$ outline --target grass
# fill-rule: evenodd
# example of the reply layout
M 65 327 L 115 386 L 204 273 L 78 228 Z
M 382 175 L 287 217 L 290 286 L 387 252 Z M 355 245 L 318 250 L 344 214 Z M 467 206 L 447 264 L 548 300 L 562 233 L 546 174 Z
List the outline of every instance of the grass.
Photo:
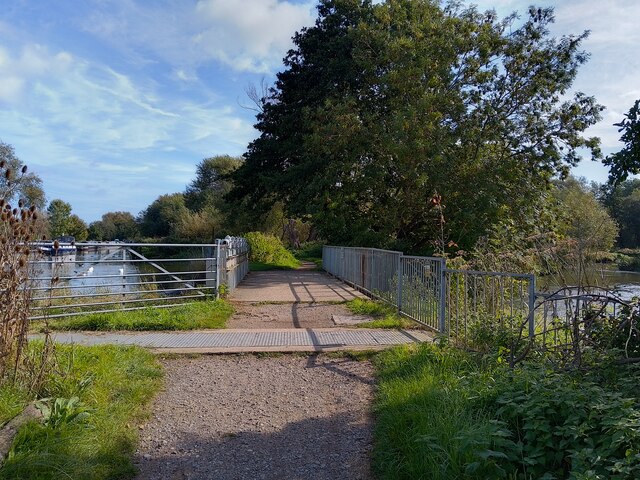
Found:
M 406 346 L 385 351 L 374 358 L 379 382 L 374 409 L 376 418 L 374 456 L 374 467 L 380 479 L 453 479 L 472 478 L 465 474 L 465 466 L 473 461 L 472 450 L 461 439 L 482 431 L 489 418 L 470 398 L 475 397 L 492 382 L 492 371 L 479 363 L 470 355 L 458 350 L 424 344 L 419 346 Z
M 357 298 L 346 303 L 346 307 L 353 313 L 357 315 L 367 315 L 374 318 L 372 321 L 361 323 L 355 326 L 362 328 L 383 328 L 394 329 L 419 328 L 419 324 L 399 315 L 396 308 L 384 302 Z
M 73 421 L 68 417 L 58 417 L 57 426 L 52 420 L 49 425 L 32 422 L 22 427 L 17 436 L 8 457 L 0 470 L 0 479 L 23 479 L 42 480 L 66 478 L 81 479 L 97 479 L 132 478 L 135 474 L 132 457 L 137 441 L 138 425 L 148 416 L 148 403 L 162 383 L 162 369 L 152 354 L 140 348 L 109 346 L 88 347 L 57 345 L 56 350 L 56 371 L 47 378 L 41 396 L 68 399 L 77 396 L 81 403 L 80 409 L 88 413 L 85 419 Z M 0 387 L 0 400 L 10 400 L 10 407 L 3 406 L 1 412 L 4 421 L 24 407 L 29 398 L 25 391 L 15 387 Z M 41 345 L 33 341 L 29 347 L 36 356 Z
M 259 262 L 255 261 L 251 261 L 249 264 L 249 271 L 259 271 L 282 270 L 293 270 L 297 269 L 300 265 L 299 263 L 284 264 L 268 263 Z
M 96 313 L 84 315 L 51 320 L 50 327 L 54 330 L 114 331 L 120 330 L 141 331 L 211 329 L 225 328 L 227 319 L 233 314 L 233 307 L 224 299 L 196 302 L 168 308 L 155 308 L 151 307 L 141 310 L 104 313 Z M 34 328 L 42 328 L 42 321 L 34 324 Z

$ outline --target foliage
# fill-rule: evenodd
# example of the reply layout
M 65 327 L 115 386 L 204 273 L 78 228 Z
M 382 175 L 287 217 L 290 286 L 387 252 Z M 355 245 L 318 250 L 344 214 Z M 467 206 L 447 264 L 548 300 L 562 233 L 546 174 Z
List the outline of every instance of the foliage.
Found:
M 289 268 L 295 269 L 299 266 L 299 262 L 290 251 L 285 248 L 280 239 L 271 235 L 267 235 L 260 232 L 250 232 L 244 235 L 248 242 L 250 247 L 250 261 L 258 263 L 267 264 L 271 266 Z
M 626 180 L 629 174 L 636 174 L 640 173 L 640 98 L 634 104 L 621 122 L 613 125 L 619 127 L 619 132 L 623 132 L 620 141 L 626 145 L 622 150 L 607 157 L 602 163 L 610 167 L 609 181 L 614 184 Z
M 640 255 L 635 254 L 631 256 L 627 255 L 619 255 L 618 264 L 619 270 L 640 272 Z
M 62 236 L 71 235 L 69 234 L 71 224 L 70 219 L 72 208 L 70 204 L 60 199 L 55 199 L 50 202 L 47 211 L 50 228 L 50 234 L 52 238 L 57 238 Z
M 130 330 L 135 331 L 176 330 L 210 329 L 224 328 L 228 319 L 233 313 L 233 307 L 223 300 L 212 300 L 192 303 L 170 308 L 151 308 L 140 310 L 90 314 L 58 319 L 48 326 L 53 330 L 72 330 L 105 331 Z
M 89 237 L 93 240 L 108 241 L 117 240 L 127 240 L 136 239 L 139 235 L 139 228 L 133 215 L 128 212 L 118 211 L 105 213 L 99 221 L 91 223 L 89 227 Z
M 224 221 L 224 216 L 219 210 L 212 206 L 208 206 L 197 212 L 189 211 L 182 215 L 175 227 L 174 238 L 181 241 L 204 243 L 213 243 L 217 237 L 222 236 L 221 230 L 223 229 Z
M 10 145 L 0 141 L 0 163 L 4 173 L 9 170 L 16 174 L 21 174 L 12 177 L 0 176 L 0 198 L 4 198 L 6 202 L 16 203 L 21 200 L 24 204 L 32 206 L 39 210 L 43 210 L 46 203 L 45 194 L 42 185 L 42 181 L 39 176 L 32 172 L 23 171 L 25 165 L 15 154 L 14 148 Z
M 620 228 L 620 233 L 618 239 L 618 246 L 625 248 L 635 248 L 640 247 L 640 180 L 635 178 L 614 184 L 609 183 L 599 186 L 598 193 L 599 200 L 606 206 L 610 214 L 618 224 Z
M 506 478 L 635 479 L 640 472 L 640 398 L 637 387 L 640 371 L 636 366 L 606 366 L 587 373 L 565 371 L 553 372 L 536 364 L 526 364 L 515 370 L 508 369 L 497 357 L 477 356 L 456 349 L 423 345 L 414 348 L 402 347 L 385 352 L 375 358 L 379 381 L 375 409 L 377 421 L 375 434 L 374 465 L 381 479 L 448 478 L 467 479 Z
M 81 242 L 87 240 L 89 234 L 87 226 L 85 222 L 81 218 L 74 214 L 70 214 L 68 221 L 68 234 L 74 237 L 76 241 Z
M 288 217 L 310 218 L 329 242 L 392 247 L 411 252 L 431 251 L 439 234 L 434 227 L 441 216 L 429 201 L 437 191 L 446 207 L 445 237 L 467 250 L 492 226 L 501 221 L 527 222 L 536 219 L 534 206 L 554 174 L 564 175 L 578 160 L 578 149 L 585 146 L 595 158 L 600 156 L 597 138 L 585 139 L 581 132 L 598 120 L 601 108 L 592 98 L 580 93 L 561 103 L 586 55 L 579 47 L 587 34 L 556 39 L 548 36 L 553 17 L 551 9 L 531 9 L 528 18 L 520 24 L 514 15 L 500 21 L 493 12 L 482 13 L 453 1 L 442 8 L 439 3 L 416 0 L 390 0 L 380 3 L 345 0 L 322 0 L 318 8 L 319 16 L 314 26 L 295 34 L 294 47 L 284 60 L 286 69 L 277 75 L 277 81 L 261 101 L 256 127 L 262 134 L 249 145 L 244 164 L 233 175 L 236 187 L 230 196 L 265 211 L 278 200 L 284 203 Z
M 67 478 L 108 479 L 133 477 L 135 473 L 132 457 L 135 449 L 139 424 L 147 414 L 149 402 L 160 386 L 162 369 L 152 354 L 140 348 L 108 346 L 90 347 L 59 345 L 56 351 L 57 369 L 48 375 L 39 395 L 51 398 L 41 400 L 50 411 L 46 424 L 30 423 L 20 429 L 8 457 L 0 469 L 0 479 L 30 479 L 37 480 Z M 42 344 L 31 343 L 29 347 L 33 356 L 41 354 Z M 30 397 L 23 393 L 21 397 L 24 405 Z M 0 386 L 0 399 L 5 388 Z
M 299 249 L 294 250 L 294 255 L 298 258 L 302 260 L 309 260 L 322 259 L 323 249 L 324 242 L 320 241 L 309 241 L 301 244 Z
M 50 398 L 40 399 L 36 402 L 36 407 L 41 411 L 45 426 L 55 429 L 65 425 L 69 425 L 77 422 L 81 422 L 87 419 L 89 415 L 89 411 L 80 400 L 77 396 L 70 398 L 64 398 L 60 397 L 53 399 Z
M 524 478 L 548 478 L 633 479 L 640 475 L 640 410 L 637 398 L 626 398 L 618 392 L 606 390 L 594 383 L 569 374 L 551 373 L 543 369 L 527 369 L 504 376 L 496 388 L 500 393 L 495 402 L 497 417 L 502 421 L 512 443 L 510 451 L 502 450 L 503 455 L 496 455 L 497 462 L 504 463 L 505 471 L 517 472 Z
M 187 187 L 184 194 L 185 204 L 190 211 L 199 212 L 206 208 L 214 207 L 218 209 L 223 208 L 223 197 L 232 189 L 232 183 L 229 177 L 242 163 L 242 158 L 234 157 L 227 155 L 219 155 L 202 160 L 197 166 L 196 171 L 196 177 Z
M 559 184 L 557 195 L 560 201 L 559 210 L 564 217 L 564 224 L 560 228 L 561 232 L 574 241 L 577 255 L 581 257 L 591 255 L 598 251 L 608 251 L 613 248 L 618 232 L 617 226 L 604 207 L 598 202 L 593 193 L 588 190 L 584 181 L 570 177 L 563 182 Z
M 149 205 L 145 211 L 141 213 L 140 224 L 141 233 L 145 236 L 152 237 L 169 237 L 175 234 L 176 229 L 184 216 L 188 213 L 182 193 L 175 193 L 160 196 Z

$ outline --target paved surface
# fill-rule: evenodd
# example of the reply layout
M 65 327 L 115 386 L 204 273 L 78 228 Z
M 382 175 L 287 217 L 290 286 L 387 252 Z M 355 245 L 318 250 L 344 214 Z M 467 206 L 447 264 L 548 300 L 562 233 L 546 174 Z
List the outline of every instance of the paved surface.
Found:
M 62 343 L 72 343 L 84 345 L 116 344 L 123 345 L 136 345 L 162 351 L 212 353 L 266 352 L 271 351 L 283 352 L 294 351 L 323 351 L 385 348 L 391 346 L 426 341 L 433 339 L 426 331 L 413 330 L 349 329 L 329 328 L 331 329 L 289 329 L 235 330 L 173 332 L 144 332 L 92 333 L 58 332 L 53 334 L 55 340 Z
M 366 296 L 344 283 L 323 272 L 303 270 L 282 270 L 279 271 L 250 272 L 236 289 L 230 294 L 230 300 L 238 302 L 342 302 Z

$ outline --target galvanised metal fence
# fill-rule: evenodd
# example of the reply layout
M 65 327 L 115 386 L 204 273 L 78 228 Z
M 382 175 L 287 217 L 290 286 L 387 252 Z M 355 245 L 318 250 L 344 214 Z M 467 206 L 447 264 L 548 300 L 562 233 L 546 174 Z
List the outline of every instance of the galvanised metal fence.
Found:
M 534 312 L 535 290 L 535 276 L 497 272 L 484 272 L 446 269 L 445 259 L 436 257 L 405 256 L 402 252 L 364 248 L 325 246 L 323 250 L 323 268 L 329 273 L 343 280 L 370 295 L 384 300 L 396 306 L 400 313 L 436 331 L 465 338 L 470 330 L 490 318 L 494 321 L 524 326 L 529 335 L 533 335 L 535 330 Z
M 32 244 L 33 255 L 29 265 L 31 274 L 28 286 L 32 298 L 30 315 L 31 319 L 67 317 L 92 312 L 108 312 L 143 309 L 151 307 L 166 308 L 206 298 L 216 298 L 225 290 L 234 289 L 248 271 L 247 244 L 243 238 L 228 237 L 213 244 L 152 244 L 109 242 L 66 244 L 59 244 L 56 250 L 50 242 Z

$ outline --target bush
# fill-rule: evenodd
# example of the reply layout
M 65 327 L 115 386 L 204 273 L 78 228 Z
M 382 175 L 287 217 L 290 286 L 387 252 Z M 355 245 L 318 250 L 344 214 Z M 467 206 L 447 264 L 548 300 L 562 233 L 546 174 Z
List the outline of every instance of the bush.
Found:
M 299 262 L 290 251 L 285 248 L 280 239 L 274 236 L 264 234 L 260 232 L 250 232 L 245 235 L 250 247 L 250 261 L 262 264 L 266 264 L 277 267 L 291 268 L 294 269 L 299 266 Z
M 618 267 L 620 270 L 629 271 L 640 272 L 640 256 L 636 255 L 624 255 L 620 254 L 618 257 Z
M 640 375 L 640 365 L 607 365 L 588 371 L 551 371 L 540 364 L 528 363 L 516 369 L 507 368 L 504 363 L 487 355 L 476 355 L 450 347 L 438 348 L 432 345 L 391 349 L 376 357 L 379 384 L 375 407 L 377 421 L 374 463 L 380 479 L 448 478 L 471 479 L 607 479 L 630 480 L 640 478 L 640 395 L 636 386 Z

